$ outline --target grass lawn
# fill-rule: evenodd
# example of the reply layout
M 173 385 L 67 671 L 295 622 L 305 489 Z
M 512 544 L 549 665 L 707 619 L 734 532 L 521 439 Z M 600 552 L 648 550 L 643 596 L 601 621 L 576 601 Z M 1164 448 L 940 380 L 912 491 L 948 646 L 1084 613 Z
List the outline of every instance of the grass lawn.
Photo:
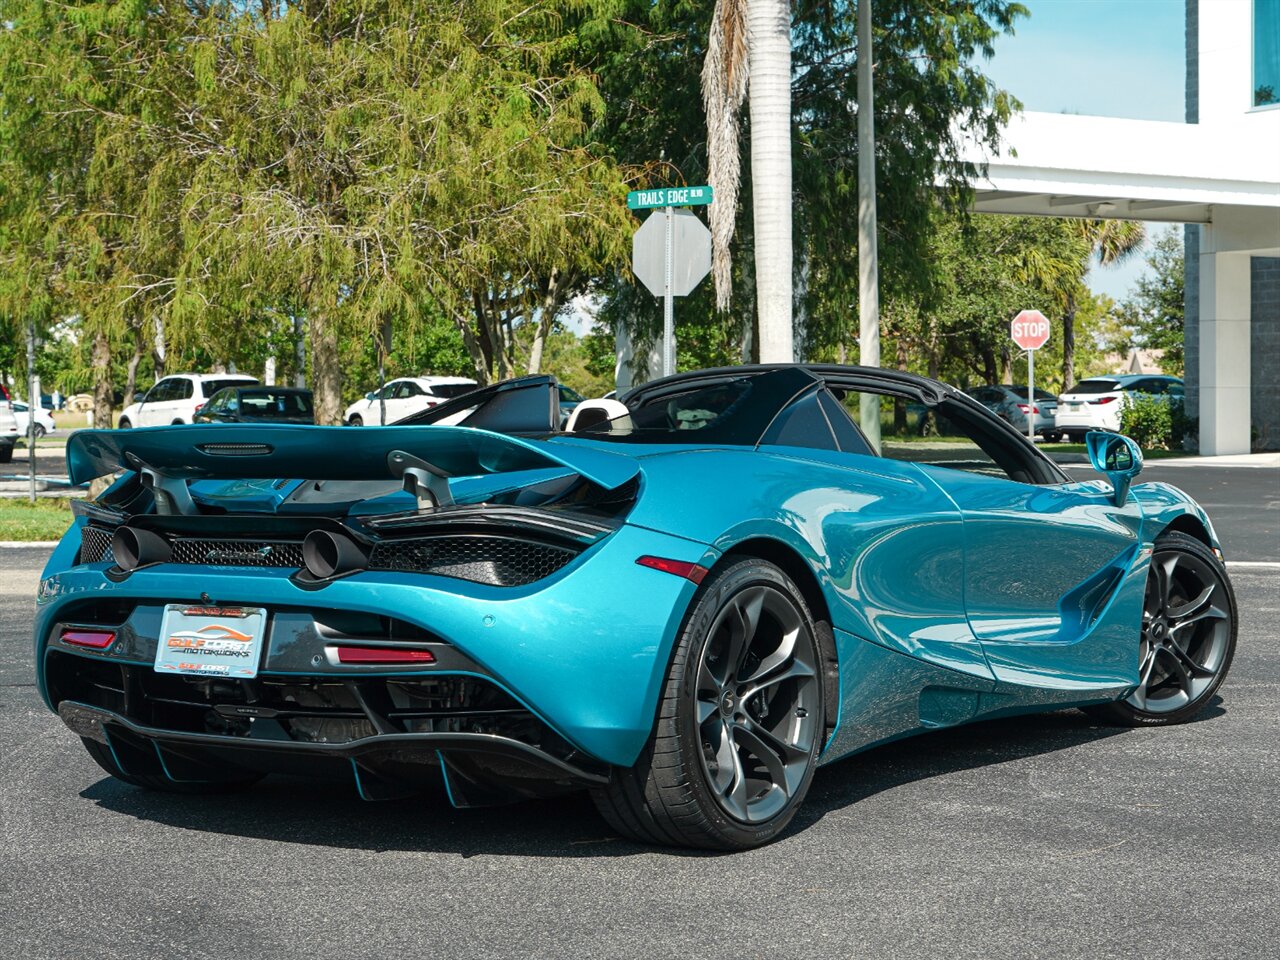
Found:
M 1084 443 L 1059 443 L 1053 444 L 1046 443 L 1038 445 L 1043 451 L 1050 454 L 1057 453 L 1073 453 L 1088 454 Z M 1188 457 L 1194 455 L 1182 450 L 1150 449 L 1143 449 L 1142 452 L 1144 460 L 1168 458 Z
M 0 503 L 0 541 L 51 541 L 60 539 L 70 525 L 72 518 L 67 498 L 38 498 L 34 504 L 24 498 L 1 498 Z

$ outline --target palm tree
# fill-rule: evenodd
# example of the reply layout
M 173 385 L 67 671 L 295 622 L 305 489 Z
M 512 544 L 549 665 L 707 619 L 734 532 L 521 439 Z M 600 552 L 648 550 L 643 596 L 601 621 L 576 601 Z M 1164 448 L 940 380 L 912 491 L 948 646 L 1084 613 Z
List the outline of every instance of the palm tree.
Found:
M 716 0 L 702 76 L 703 97 L 708 129 L 709 179 L 716 197 L 708 211 L 713 241 L 713 274 L 718 309 L 727 310 L 731 296 L 731 260 L 728 247 L 733 235 L 740 179 L 739 120 L 741 105 L 749 95 L 755 248 L 755 276 L 761 362 L 789 362 L 793 360 L 792 309 L 791 77 L 790 3 L 786 0 Z
M 1142 248 L 1147 236 L 1145 225 L 1137 221 L 1113 220 L 1077 220 L 1072 222 L 1080 239 L 1089 245 L 1089 260 L 1096 260 L 1102 266 L 1111 266 L 1128 260 Z M 1074 326 L 1077 307 L 1074 289 L 1068 293 L 1063 316 L 1063 389 L 1067 390 L 1076 382 L 1074 371 L 1075 336 Z

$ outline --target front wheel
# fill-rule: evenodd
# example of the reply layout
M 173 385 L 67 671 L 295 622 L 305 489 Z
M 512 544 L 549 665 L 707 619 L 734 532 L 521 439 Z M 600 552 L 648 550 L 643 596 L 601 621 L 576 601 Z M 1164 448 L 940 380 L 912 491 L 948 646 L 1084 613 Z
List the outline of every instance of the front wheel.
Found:
M 797 588 L 780 568 L 759 559 L 745 559 L 713 574 L 702 586 L 673 654 L 654 729 L 636 765 L 616 771 L 608 784 L 592 791 L 601 814 L 619 832 L 641 842 L 719 850 L 749 849 L 771 841 L 791 822 L 810 785 L 825 731 L 824 690 L 814 622 Z
M 1221 560 L 1202 542 L 1181 532 L 1166 533 L 1155 543 L 1146 587 L 1139 644 L 1139 684 L 1124 701 L 1087 708 L 1089 713 L 1100 720 L 1126 726 L 1151 726 L 1183 723 L 1200 713 L 1226 678 L 1236 648 L 1237 610 L 1234 593 Z
M 361 427 L 365 424 L 361 415 L 353 415 L 348 422 L 348 426 Z
M 132 425 L 131 421 L 127 418 L 121 418 L 118 425 L 118 429 L 131 429 Z

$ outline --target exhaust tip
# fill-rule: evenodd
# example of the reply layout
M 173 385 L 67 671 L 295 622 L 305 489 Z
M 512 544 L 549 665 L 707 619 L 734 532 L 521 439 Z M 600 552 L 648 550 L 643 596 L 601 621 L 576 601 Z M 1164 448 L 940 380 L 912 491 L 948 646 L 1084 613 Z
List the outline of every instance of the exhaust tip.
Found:
M 303 543 L 303 558 L 306 569 L 312 577 L 322 580 L 367 568 L 367 551 L 350 538 L 326 531 L 314 530 L 307 535 Z
M 171 558 L 171 547 L 167 540 L 152 531 L 126 526 L 118 527 L 113 535 L 111 543 L 111 551 L 116 563 L 122 570 L 129 571 L 151 564 L 168 562 Z

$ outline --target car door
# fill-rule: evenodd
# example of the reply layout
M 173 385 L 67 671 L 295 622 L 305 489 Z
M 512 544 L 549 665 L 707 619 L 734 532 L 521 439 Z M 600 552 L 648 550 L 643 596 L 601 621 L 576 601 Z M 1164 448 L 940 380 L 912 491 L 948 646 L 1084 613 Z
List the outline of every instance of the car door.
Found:
M 935 413 L 969 441 L 968 454 L 947 462 L 920 464 L 959 509 L 965 530 L 964 597 L 970 628 L 981 642 L 998 681 L 1074 691 L 1121 686 L 1134 680 L 1144 578 L 1139 550 L 1142 515 L 1135 499 L 1117 506 L 1105 481 L 1070 481 L 1004 425 L 967 405 L 947 400 Z
M 136 414 L 137 418 L 136 426 L 153 426 L 158 424 L 165 411 L 167 402 L 173 391 L 174 380 L 170 377 L 159 381 L 148 391 Z

